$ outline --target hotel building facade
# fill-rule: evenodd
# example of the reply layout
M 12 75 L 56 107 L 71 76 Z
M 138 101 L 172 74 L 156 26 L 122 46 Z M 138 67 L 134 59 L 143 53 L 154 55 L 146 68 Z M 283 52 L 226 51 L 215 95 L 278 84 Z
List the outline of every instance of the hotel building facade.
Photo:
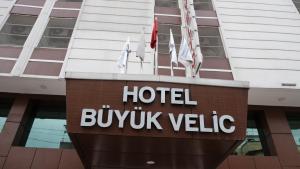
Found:
M 142 169 L 300 169 L 300 0 L 102 0 L 0 0 L 0 169 Z M 182 37 L 186 38 L 194 58 L 193 77 L 188 77 L 191 73 L 180 64 L 172 69 L 170 65 L 169 45 L 170 29 L 173 31 L 177 54 Z M 127 74 L 120 74 L 116 62 L 128 37 L 130 37 L 131 52 L 128 58 Z M 142 67 L 136 52 L 143 29 L 146 43 L 145 56 Z M 156 16 L 158 21 L 157 49 L 151 49 L 150 45 L 153 22 Z

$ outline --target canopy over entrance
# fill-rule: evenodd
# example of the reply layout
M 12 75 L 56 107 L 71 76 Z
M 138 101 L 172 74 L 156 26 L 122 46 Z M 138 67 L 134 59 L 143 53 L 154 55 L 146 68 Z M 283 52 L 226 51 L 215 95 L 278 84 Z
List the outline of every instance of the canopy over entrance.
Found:
M 248 89 L 246 85 L 240 82 L 217 81 L 224 84 L 213 85 L 211 81 L 195 81 L 188 83 L 181 81 L 137 81 L 118 78 L 114 80 L 109 79 L 95 80 L 90 79 L 86 80 L 67 79 L 67 125 L 70 136 L 86 168 L 102 169 L 107 168 L 130 168 L 193 169 L 212 169 L 225 159 L 245 136 L 247 116 L 247 99 Z

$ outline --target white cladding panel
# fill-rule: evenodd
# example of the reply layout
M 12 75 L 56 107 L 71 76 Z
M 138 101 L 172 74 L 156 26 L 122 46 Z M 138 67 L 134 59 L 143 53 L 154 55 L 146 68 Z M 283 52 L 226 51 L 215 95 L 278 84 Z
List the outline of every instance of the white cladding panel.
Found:
M 296 83 L 298 88 L 300 88 L 300 15 L 291 0 L 214 0 L 214 3 L 218 17 L 227 53 L 232 67 L 235 80 L 250 81 L 250 87 L 282 88 L 281 83 Z
M 12 6 L 15 2 L 15 0 L 0 0 L 0 30 L 4 24 L 5 21 L 8 16 L 10 9 L 11 11 Z
M 154 1 L 142 0 L 137 1 L 135 0 L 86 0 L 83 5 L 78 20 L 71 42 L 71 48 L 68 53 L 68 58 L 66 68 L 66 72 L 106 73 L 115 73 L 119 72 L 116 62 L 128 37 L 130 37 L 130 44 L 132 52 L 129 57 L 128 70 L 128 74 L 153 74 L 154 51 L 150 47 L 151 32 L 154 13 Z M 145 61 L 143 65 L 143 72 L 140 72 L 140 62 L 138 58 L 136 58 L 136 50 L 143 28 L 145 29 L 146 51 Z
M 80 72 L 77 70 L 81 70 L 80 74 L 81 73 L 86 73 L 97 72 L 106 73 L 117 72 L 119 71 L 116 65 L 116 64 L 115 60 L 103 60 L 105 59 L 97 60 L 90 59 L 90 60 L 84 59 L 86 60 L 78 59 L 69 59 L 69 64 L 72 64 L 72 67 L 68 67 L 68 72 Z M 143 69 L 147 70 L 145 71 L 140 72 L 140 63 L 135 61 L 129 61 L 128 64 L 127 74 L 153 74 L 153 70 L 154 70 L 152 62 L 151 63 L 147 62 L 143 64 Z M 112 66 L 107 66 L 107 65 L 111 65 Z

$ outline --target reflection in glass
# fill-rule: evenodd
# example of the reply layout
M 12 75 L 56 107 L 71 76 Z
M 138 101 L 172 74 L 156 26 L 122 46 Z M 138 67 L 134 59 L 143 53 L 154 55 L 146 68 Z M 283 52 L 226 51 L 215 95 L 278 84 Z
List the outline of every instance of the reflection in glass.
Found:
M 241 155 L 258 156 L 262 156 L 264 155 L 264 151 L 262 146 L 260 138 L 261 138 L 260 133 L 255 120 L 253 116 L 251 114 L 248 118 L 246 134 L 246 137 L 244 141 L 238 146 L 234 152 L 235 155 Z
M 58 0 L 58 2 L 82 2 L 82 0 Z
M 9 99 L 0 98 L 0 132 L 1 132 L 4 126 L 7 119 L 8 114 L 12 105 L 12 101 L 13 100 Z
M 194 0 L 194 9 L 197 10 L 214 10 L 211 0 Z
M 159 24 L 158 29 L 158 34 L 168 34 L 170 33 L 170 29 L 172 29 L 172 32 L 174 36 L 176 35 L 181 36 L 181 26 L 179 25 L 163 24 Z
M 170 34 L 159 34 L 158 38 L 158 42 L 160 43 L 164 43 L 169 44 L 170 38 Z M 179 35 L 173 35 L 174 41 L 176 42 L 180 42 L 181 40 L 181 36 Z
M 20 35 L 6 34 L 0 34 L 0 44 L 9 45 L 11 45 L 22 46 L 25 42 L 27 38 L 28 37 L 24 35 Z
M 61 48 L 66 48 L 66 44 L 68 44 L 70 39 L 71 38 L 60 38 L 48 37 L 44 36 L 41 40 L 39 44 L 40 47 L 46 47 Z
M 201 46 L 201 50 L 202 54 L 206 57 L 225 57 L 225 53 L 223 47 L 221 46 L 222 47 L 218 46 L 205 46 L 207 47 Z
M 155 0 L 155 6 L 158 7 L 169 7 L 178 8 L 178 1 L 176 0 Z
M 32 28 L 32 26 L 20 25 L 15 25 L 8 24 L 4 25 L 4 26 L 1 31 L 1 33 L 11 34 L 24 35 L 29 35 L 30 32 Z
M 179 25 L 161 24 L 159 24 L 158 29 L 159 27 L 158 36 L 158 53 L 163 54 L 169 54 L 169 47 L 170 33 L 170 29 L 172 29 L 172 31 L 174 39 L 176 46 L 177 53 L 179 51 L 181 40 L 181 26 Z
M 24 15 L 11 14 L 10 16 L 3 27 L 0 32 L 0 44 L 5 45 L 19 46 L 23 46 L 37 18 L 36 16 Z
M 289 125 L 291 129 L 292 134 L 294 138 L 294 140 L 297 146 L 299 153 L 300 151 L 300 116 L 298 112 L 298 114 L 294 114 L 290 113 L 287 116 Z
M 200 45 L 201 51 L 204 57 L 225 57 L 225 53 L 223 45 L 219 31 L 218 27 L 211 27 L 205 26 L 202 26 L 198 27 L 198 34 L 200 42 Z
M 216 37 L 220 36 L 219 29 L 218 27 L 201 26 L 199 27 L 198 28 L 198 33 L 200 37 L 203 36 L 216 36 Z
M 73 32 L 73 28 L 74 28 L 76 22 L 76 18 L 56 18 L 52 17 L 54 18 L 50 18 L 49 22 L 41 40 L 38 46 L 41 47 L 61 48 L 67 48 L 70 40 L 70 38 Z
M 25 146 L 26 147 L 52 148 L 71 148 L 72 146 L 71 141 L 66 130 L 66 116 L 65 109 L 64 107 L 52 106 L 47 106 L 43 105 L 45 106 L 39 106 L 37 109 L 36 115 L 34 118 L 32 125 L 30 129 L 31 130 L 26 133 L 29 133 L 28 136 Z
M 35 22 L 37 18 L 36 16 L 27 15 L 11 14 L 6 23 L 7 24 L 23 25 L 27 25 L 31 26 L 34 25 Z
M 158 52 L 158 53 L 163 54 L 169 54 L 169 44 L 165 43 L 161 44 L 163 43 L 159 43 Z M 176 44 L 176 52 L 179 53 L 180 45 L 181 44 Z

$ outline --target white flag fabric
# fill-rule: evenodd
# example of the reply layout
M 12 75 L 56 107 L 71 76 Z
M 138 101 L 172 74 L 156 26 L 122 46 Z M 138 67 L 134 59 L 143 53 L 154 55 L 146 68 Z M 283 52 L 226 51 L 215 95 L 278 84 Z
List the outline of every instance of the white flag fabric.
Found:
M 118 67 L 120 71 L 120 73 L 124 73 L 122 74 L 126 73 L 127 65 L 128 58 L 130 51 L 131 53 L 130 48 L 130 39 L 129 36 L 126 42 L 123 47 L 121 54 L 118 59 L 117 62 Z
M 178 57 L 178 61 L 184 65 L 185 67 L 189 67 L 193 64 L 193 60 L 192 55 L 190 51 L 189 47 L 185 38 L 183 36 L 181 43 Z
M 172 65 L 173 64 L 176 66 L 178 66 L 177 55 L 175 44 L 173 34 L 171 28 L 170 30 L 170 34 L 169 47 L 169 51 L 171 59 L 171 67 Z
M 144 30 L 142 30 L 140 40 L 136 50 L 136 57 L 139 57 L 142 63 L 143 60 L 144 62 L 145 52 L 145 46 L 146 48 L 145 41 Z

